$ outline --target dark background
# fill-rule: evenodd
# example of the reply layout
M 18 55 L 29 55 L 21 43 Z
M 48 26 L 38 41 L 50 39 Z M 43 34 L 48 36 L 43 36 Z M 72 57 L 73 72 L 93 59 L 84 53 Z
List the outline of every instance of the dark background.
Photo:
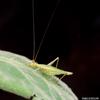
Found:
M 99 7 L 97 6 L 95 7 L 84 4 L 80 6 L 75 2 L 66 2 L 66 0 L 61 0 L 59 5 L 56 10 L 55 14 L 51 23 L 48 30 L 41 49 L 37 58 L 38 63 L 48 63 L 54 59 L 58 56 L 60 57 L 59 65 L 58 67 L 64 70 L 74 71 L 74 76 L 67 76 L 62 80 L 65 82 L 71 87 L 73 91 L 78 97 L 78 98 L 87 97 L 99 97 L 100 83 L 99 74 L 100 76 L 100 14 Z M 0 49 L 9 51 L 23 55 L 31 59 L 32 59 L 33 51 L 33 27 L 32 22 L 33 24 L 32 15 L 32 1 L 18 0 L 2 0 L 4 1 L 0 1 Z M 35 22 L 36 44 L 36 52 L 43 35 L 51 15 L 54 9 L 57 2 L 57 0 L 53 1 L 49 0 L 35 0 Z M 8 98 L 12 100 L 25 100 L 20 97 L 14 95 L 3 91 L 0 91 L 0 99 L 4 100 L 4 99 Z

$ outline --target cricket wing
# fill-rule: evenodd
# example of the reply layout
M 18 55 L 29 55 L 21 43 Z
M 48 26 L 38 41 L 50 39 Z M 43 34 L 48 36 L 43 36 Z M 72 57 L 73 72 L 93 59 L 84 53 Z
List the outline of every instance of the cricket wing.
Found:
M 67 71 L 66 71 L 56 68 L 52 66 L 46 66 L 45 69 L 46 72 L 44 73 L 47 73 L 49 75 L 62 75 L 63 74 L 68 75 L 72 75 L 74 73 Z
M 62 75 L 63 74 L 68 75 L 72 75 L 74 73 L 67 71 L 65 71 L 60 69 L 56 69 L 55 75 Z

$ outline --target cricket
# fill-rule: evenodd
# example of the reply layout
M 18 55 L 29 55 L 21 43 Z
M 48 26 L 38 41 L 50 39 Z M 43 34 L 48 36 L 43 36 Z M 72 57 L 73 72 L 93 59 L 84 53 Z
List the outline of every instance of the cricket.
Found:
M 63 76 L 59 79 L 63 79 L 62 78 L 67 75 L 71 75 L 74 73 L 71 72 L 62 70 L 58 68 L 57 67 L 59 59 L 59 57 L 58 57 L 52 61 L 46 65 L 47 64 L 40 64 L 36 62 L 34 61 L 36 60 L 32 60 L 32 63 L 30 65 L 31 67 L 41 71 L 42 72 L 48 75 L 53 76 L 58 75 L 62 75 L 63 73 Z M 57 60 L 56 67 L 53 66 L 53 65 Z
M 64 75 L 60 78 L 61 80 L 64 76 L 68 75 L 72 75 L 73 73 L 74 72 L 65 71 L 61 69 L 58 68 L 59 57 L 58 57 L 49 63 L 47 64 L 40 64 L 36 62 L 36 59 L 41 47 L 43 43 L 43 40 L 46 34 L 52 20 L 56 10 L 60 2 L 60 0 L 58 0 L 58 1 L 54 10 L 52 14 L 51 15 L 50 19 L 44 33 L 43 38 L 42 38 L 38 49 L 36 55 L 35 54 L 35 33 L 34 29 L 35 31 L 34 27 L 35 29 L 34 25 L 34 21 L 33 24 L 33 32 L 34 38 L 33 36 L 34 42 L 34 46 L 33 59 L 31 63 L 30 62 L 30 67 L 31 67 L 37 70 L 41 71 L 41 72 L 51 76 L 62 75 Z M 33 22 L 34 20 L 34 11 L 33 12 Z M 53 64 L 56 63 L 56 65 L 54 68 Z M 34 10 L 34 8 L 32 9 Z

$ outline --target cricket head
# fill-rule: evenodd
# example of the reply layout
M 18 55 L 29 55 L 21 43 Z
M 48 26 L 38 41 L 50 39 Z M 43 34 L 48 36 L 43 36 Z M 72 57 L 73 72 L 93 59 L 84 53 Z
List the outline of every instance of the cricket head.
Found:
M 34 59 L 32 59 L 32 62 L 33 64 L 36 63 Z
M 37 65 L 37 61 L 36 63 L 34 59 L 32 59 L 32 61 L 30 65 L 32 66 L 32 67 Z

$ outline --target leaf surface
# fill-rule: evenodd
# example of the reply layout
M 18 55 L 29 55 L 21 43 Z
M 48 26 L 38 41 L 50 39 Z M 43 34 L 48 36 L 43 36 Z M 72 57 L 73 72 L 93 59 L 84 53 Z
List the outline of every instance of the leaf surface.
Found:
M 31 60 L 23 56 L 13 53 L 6 51 L 0 51 L 0 89 L 10 92 L 23 97 L 28 99 L 32 97 L 34 98 L 31 100 L 78 100 L 77 98 L 70 88 L 63 82 L 56 77 L 54 76 L 50 76 L 43 73 L 37 70 L 30 67 L 29 65 L 31 62 Z

